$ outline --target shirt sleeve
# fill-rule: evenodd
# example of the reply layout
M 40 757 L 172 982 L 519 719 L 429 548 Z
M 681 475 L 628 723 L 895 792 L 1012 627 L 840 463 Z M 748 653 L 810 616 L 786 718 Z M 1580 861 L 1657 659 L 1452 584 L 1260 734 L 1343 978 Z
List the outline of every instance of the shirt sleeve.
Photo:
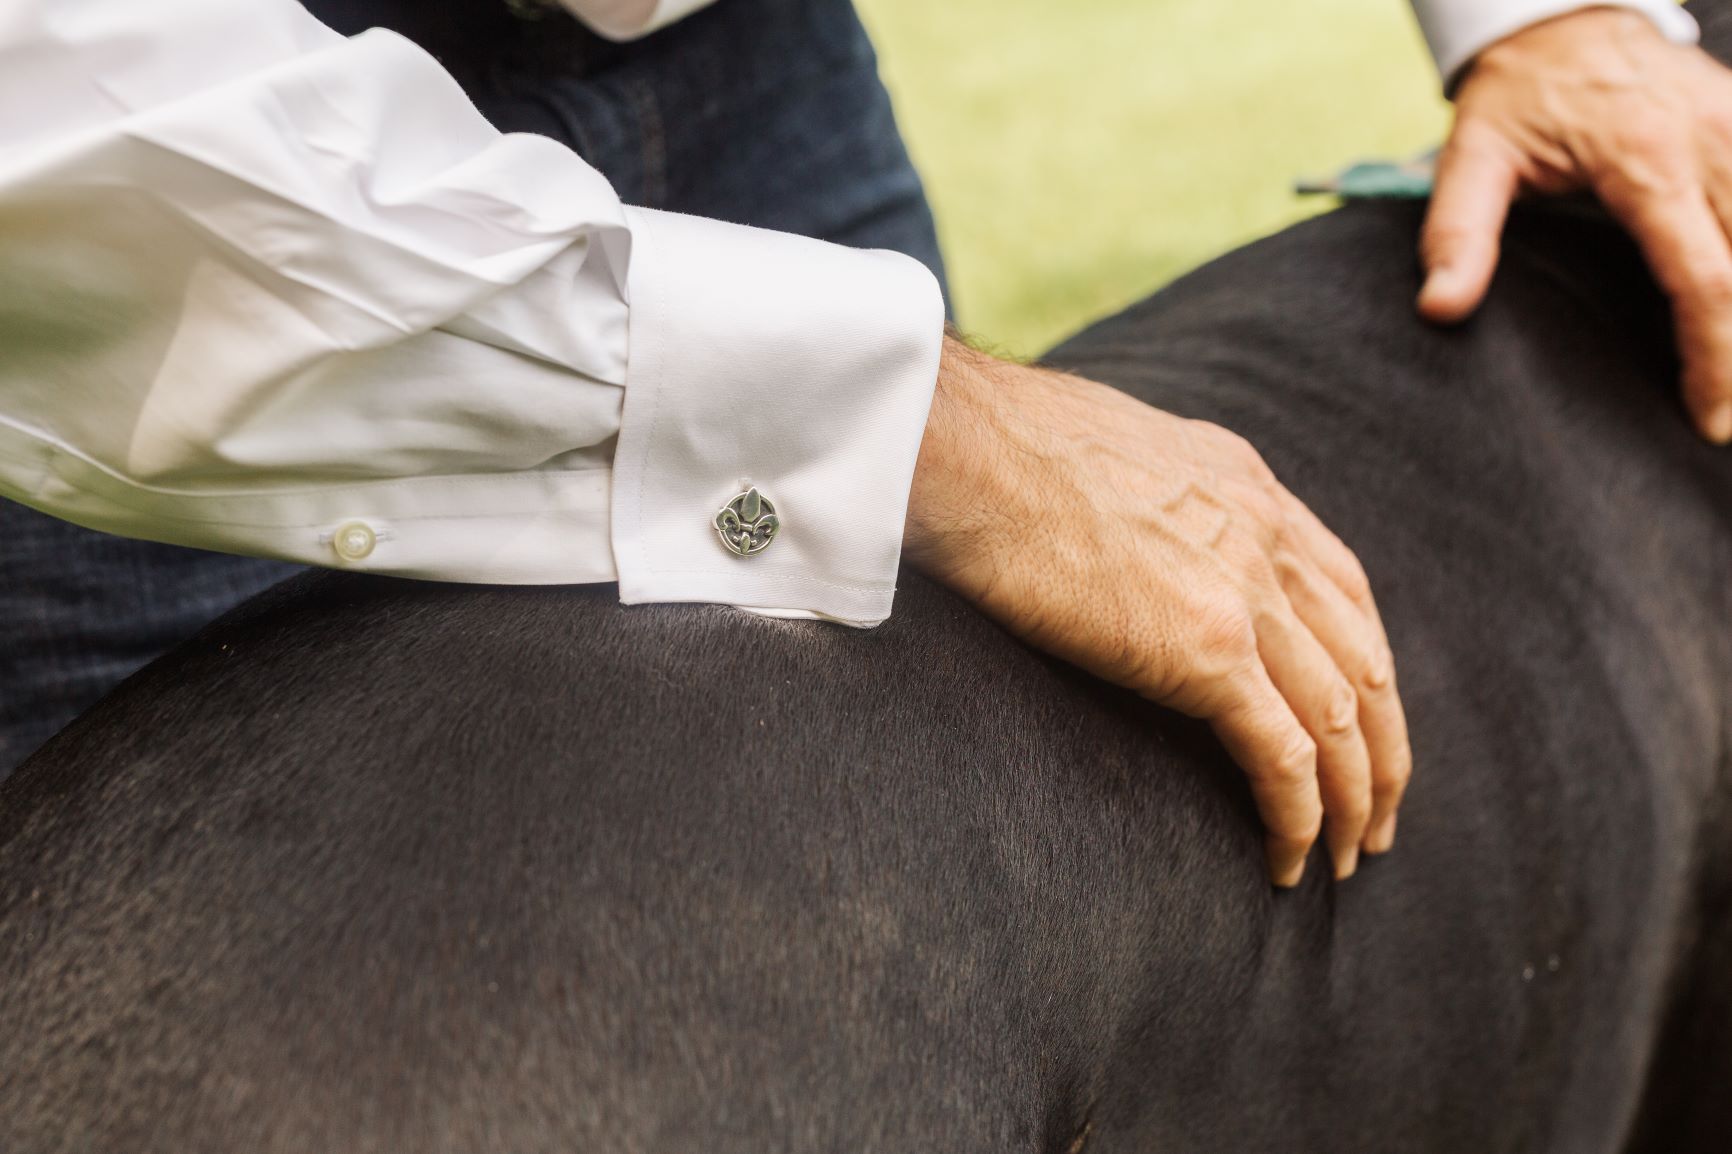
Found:
M 1414 9 L 1447 88 L 1451 89 L 1465 67 L 1486 48 L 1520 30 L 1553 17 L 1591 7 L 1622 7 L 1647 15 L 1669 38 L 1681 43 L 1696 43 L 1700 32 L 1694 19 L 1673 0 L 1413 0 Z
M 556 0 L 601 35 L 611 39 L 622 41 L 639 38 L 684 18 L 696 11 L 709 6 L 715 0 Z
M 619 582 L 622 600 L 711 601 L 870 625 L 889 614 L 911 476 L 937 371 L 943 319 L 937 283 L 918 261 L 622 205 L 602 176 L 552 139 L 496 133 L 431 57 L 394 33 L 339 37 L 290 0 L 14 0 L 0 20 L 0 495 L 103 531 L 210 549 L 431 579 L 507 583 Z M 739 558 L 725 547 L 712 522 L 746 485 L 775 503 L 781 531 L 761 554 Z

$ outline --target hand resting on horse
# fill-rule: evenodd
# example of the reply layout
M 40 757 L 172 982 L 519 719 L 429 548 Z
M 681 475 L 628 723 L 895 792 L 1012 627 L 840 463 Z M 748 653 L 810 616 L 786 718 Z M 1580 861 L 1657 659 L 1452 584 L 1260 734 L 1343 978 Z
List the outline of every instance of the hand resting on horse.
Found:
M 1716 444 L 1732 443 L 1732 196 L 1732 71 L 1701 48 L 1669 42 L 1651 21 L 1628 11 L 1595 7 L 1532 26 L 1488 48 L 1459 80 L 1456 129 L 1439 163 L 1437 191 L 1423 232 L 1422 252 L 1429 274 L 1418 302 L 1422 314 L 1439 323 L 1459 322 L 1482 305 L 1498 260 L 1499 240 L 1512 199 L 1520 192 L 1551 195 L 1591 190 L 1637 241 L 1673 308 L 1686 401 L 1702 434 Z
M 1282 485 L 1247 440 L 1214 424 L 1172 416 L 1116 390 L 1072 375 L 1000 362 L 951 339 L 910 502 L 908 557 L 1025 640 L 1112 682 L 1209 723 L 1249 776 L 1266 829 L 1270 873 L 1281 887 L 1297 885 L 1326 813 L 1336 878 L 1354 874 L 1361 849 L 1384 853 L 1393 843 L 1397 806 L 1411 772 L 1412 759 L 1389 646 L 1364 570 L 1349 549 Z

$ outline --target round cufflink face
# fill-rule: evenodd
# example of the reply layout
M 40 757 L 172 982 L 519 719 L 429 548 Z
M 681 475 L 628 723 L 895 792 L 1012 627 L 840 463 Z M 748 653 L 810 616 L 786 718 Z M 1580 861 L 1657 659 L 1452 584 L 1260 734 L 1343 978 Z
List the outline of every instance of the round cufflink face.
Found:
M 713 522 L 724 545 L 733 553 L 742 557 L 749 557 L 761 552 L 771 544 L 780 528 L 780 521 L 773 504 L 753 487 L 731 499 L 716 515 Z

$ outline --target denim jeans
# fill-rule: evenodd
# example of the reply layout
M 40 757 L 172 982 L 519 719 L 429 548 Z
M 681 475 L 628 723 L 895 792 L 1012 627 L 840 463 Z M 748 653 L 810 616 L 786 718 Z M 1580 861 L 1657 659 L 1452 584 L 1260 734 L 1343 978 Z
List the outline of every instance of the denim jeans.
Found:
M 544 134 L 570 145 L 609 178 L 624 201 L 818 237 L 853 246 L 898 249 L 921 260 L 944 279 L 931 215 L 877 74 L 875 55 L 849 0 L 727 0 L 643 41 L 622 45 L 601 40 L 556 8 L 491 0 L 304 0 L 312 13 L 345 34 L 383 25 L 412 38 L 437 55 L 499 129 Z M 0 499 L 0 777 L 125 676 L 234 605 L 294 572 L 290 566 L 96 534 Z

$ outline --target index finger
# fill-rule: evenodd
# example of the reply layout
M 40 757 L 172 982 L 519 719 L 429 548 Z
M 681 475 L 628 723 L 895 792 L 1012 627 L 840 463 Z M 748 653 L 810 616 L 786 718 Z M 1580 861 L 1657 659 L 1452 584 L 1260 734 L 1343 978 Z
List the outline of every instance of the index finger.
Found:
M 1434 189 L 1422 230 L 1421 253 L 1427 276 L 1417 304 L 1422 314 L 1432 321 L 1445 324 L 1463 321 L 1486 297 L 1498 260 L 1502 230 L 1520 184 L 1519 169 L 1499 136 L 1464 115 L 1458 122 L 1438 161 Z

